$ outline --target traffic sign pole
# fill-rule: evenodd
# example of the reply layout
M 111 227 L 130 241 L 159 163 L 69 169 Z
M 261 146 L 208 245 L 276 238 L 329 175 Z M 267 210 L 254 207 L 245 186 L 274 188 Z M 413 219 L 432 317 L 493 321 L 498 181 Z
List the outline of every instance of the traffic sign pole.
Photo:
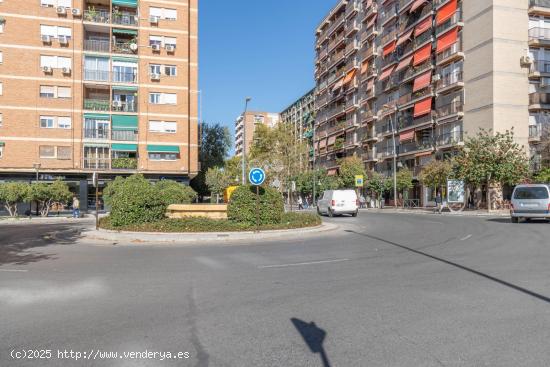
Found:
M 260 194 L 259 192 L 260 186 L 256 186 L 256 228 L 256 232 L 259 232 L 260 230 Z
M 252 185 L 256 186 L 256 232 L 259 232 L 260 228 L 260 186 L 265 182 L 266 176 L 265 171 L 260 168 L 252 168 L 249 173 L 249 180 Z

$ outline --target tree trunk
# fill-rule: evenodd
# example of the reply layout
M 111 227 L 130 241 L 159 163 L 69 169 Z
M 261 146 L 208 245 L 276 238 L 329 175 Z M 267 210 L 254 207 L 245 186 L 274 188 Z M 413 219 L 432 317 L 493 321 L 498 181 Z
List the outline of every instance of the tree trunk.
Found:
M 491 193 L 490 184 L 489 180 L 487 180 L 487 184 L 486 191 L 487 189 L 486 196 L 487 206 L 488 212 L 491 212 L 492 208 L 491 197 Z

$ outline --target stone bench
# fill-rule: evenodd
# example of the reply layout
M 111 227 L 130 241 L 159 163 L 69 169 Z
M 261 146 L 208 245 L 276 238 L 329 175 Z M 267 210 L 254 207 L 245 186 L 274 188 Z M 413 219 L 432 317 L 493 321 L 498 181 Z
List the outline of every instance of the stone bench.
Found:
M 227 204 L 178 204 L 176 205 L 170 205 L 167 210 L 166 215 L 169 218 L 176 219 L 180 218 L 195 217 L 205 217 L 213 219 L 227 219 Z

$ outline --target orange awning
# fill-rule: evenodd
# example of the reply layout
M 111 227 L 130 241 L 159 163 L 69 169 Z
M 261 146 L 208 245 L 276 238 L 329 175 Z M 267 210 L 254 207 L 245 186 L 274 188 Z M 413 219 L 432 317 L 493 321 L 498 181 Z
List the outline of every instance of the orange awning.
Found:
M 432 97 L 429 97 L 415 104 L 414 109 L 414 116 L 415 118 L 427 114 L 431 111 L 432 101 Z
M 455 28 L 439 37 L 437 41 L 437 48 L 436 53 L 440 53 L 451 47 L 457 40 L 458 38 L 458 29 L 456 26 Z
M 325 139 L 324 139 L 320 141 L 319 144 L 319 149 L 322 149 L 326 147 L 327 140 Z
M 413 65 L 416 66 L 429 59 L 431 55 L 431 52 L 432 48 L 431 43 L 430 43 L 417 50 L 414 55 L 414 60 Z
M 416 0 L 411 7 L 410 11 L 411 13 L 415 11 L 425 3 L 428 1 L 426 0 Z
M 431 70 L 419 76 L 415 79 L 413 88 L 413 92 L 416 92 L 429 86 L 431 82 L 432 75 L 432 71 Z
M 392 41 L 392 42 L 384 47 L 383 52 L 383 56 L 385 57 L 392 53 L 396 48 L 396 45 L 397 41 Z
M 395 70 L 396 72 L 401 70 L 406 67 L 410 66 L 411 63 L 413 58 L 413 55 L 410 55 L 400 61 Z
M 414 29 L 411 29 L 405 33 L 400 37 L 399 38 L 397 42 L 396 46 L 400 46 L 401 45 L 410 39 L 414 31 Z
M 343 85 L 345 85 L 351 82 L 355 76 L 356 74 L 356 69 L 354 69 L 349 72 L 348 73 L 345 78 L 343 82 Z
M 450 18 L 456 13 L 457 9 L 457 0 L 452 0 L 439 9 L 436 16 L 436 25 L 440 25 Z
M 400 133 L 399 137 L 401 142 L 405 141 L 409 141 L 414 139 L 415 135 L 415 130 L 413 129 L 411 130 L 405 131 Z
M 330 146 L 335 144 L 336 140 L 336 136 L 332 136 L 328 138 L 328 142 L 327 145 Z
M 381 74 L 379 78 L 380 81 L 387 79 L 392 73 L 394 71 L 395 67 L 395 65 L 392 66 L 384 70 Z
M 428 30 L 432 27 L 432 19 L 433 18 L 429 17 L 427 18 L 416 26 L 414 34 L 416 38 L 417 37 L 422 34 Z
M 332 89 L 332 91 L 334 91 L 342 87 L 343 85 L 343 80 L 342 78 L 337 82 L 336 82 Z
M 368 70 L 369 64 L 369 62 L 367 61 L 363 63 L 361 69 L 361 74 L 365 74 Z

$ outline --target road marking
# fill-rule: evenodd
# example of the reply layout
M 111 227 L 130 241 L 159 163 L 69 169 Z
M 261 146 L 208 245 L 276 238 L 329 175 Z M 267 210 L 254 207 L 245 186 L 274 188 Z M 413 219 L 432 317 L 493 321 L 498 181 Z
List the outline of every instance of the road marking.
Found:
M 465 241 L 469 239 L 474 235 L 471 234 L 465 237 L 460 239 L 460 241 Z
M 28 270 L 16 269 L 0 269 L 0 272 L 28 272 Z
M 258 266 L 259 269 L 270 268 L 276 268 L 291 267 L 295 266 L 314 265 L 319 264 L 334 263 L 339 262 L 350 261 L 350 259 L 333 259 L 335 260 L 330 260 L 314 261 L 310 262 L 294 263 L 286 264 L 272 265 Z

